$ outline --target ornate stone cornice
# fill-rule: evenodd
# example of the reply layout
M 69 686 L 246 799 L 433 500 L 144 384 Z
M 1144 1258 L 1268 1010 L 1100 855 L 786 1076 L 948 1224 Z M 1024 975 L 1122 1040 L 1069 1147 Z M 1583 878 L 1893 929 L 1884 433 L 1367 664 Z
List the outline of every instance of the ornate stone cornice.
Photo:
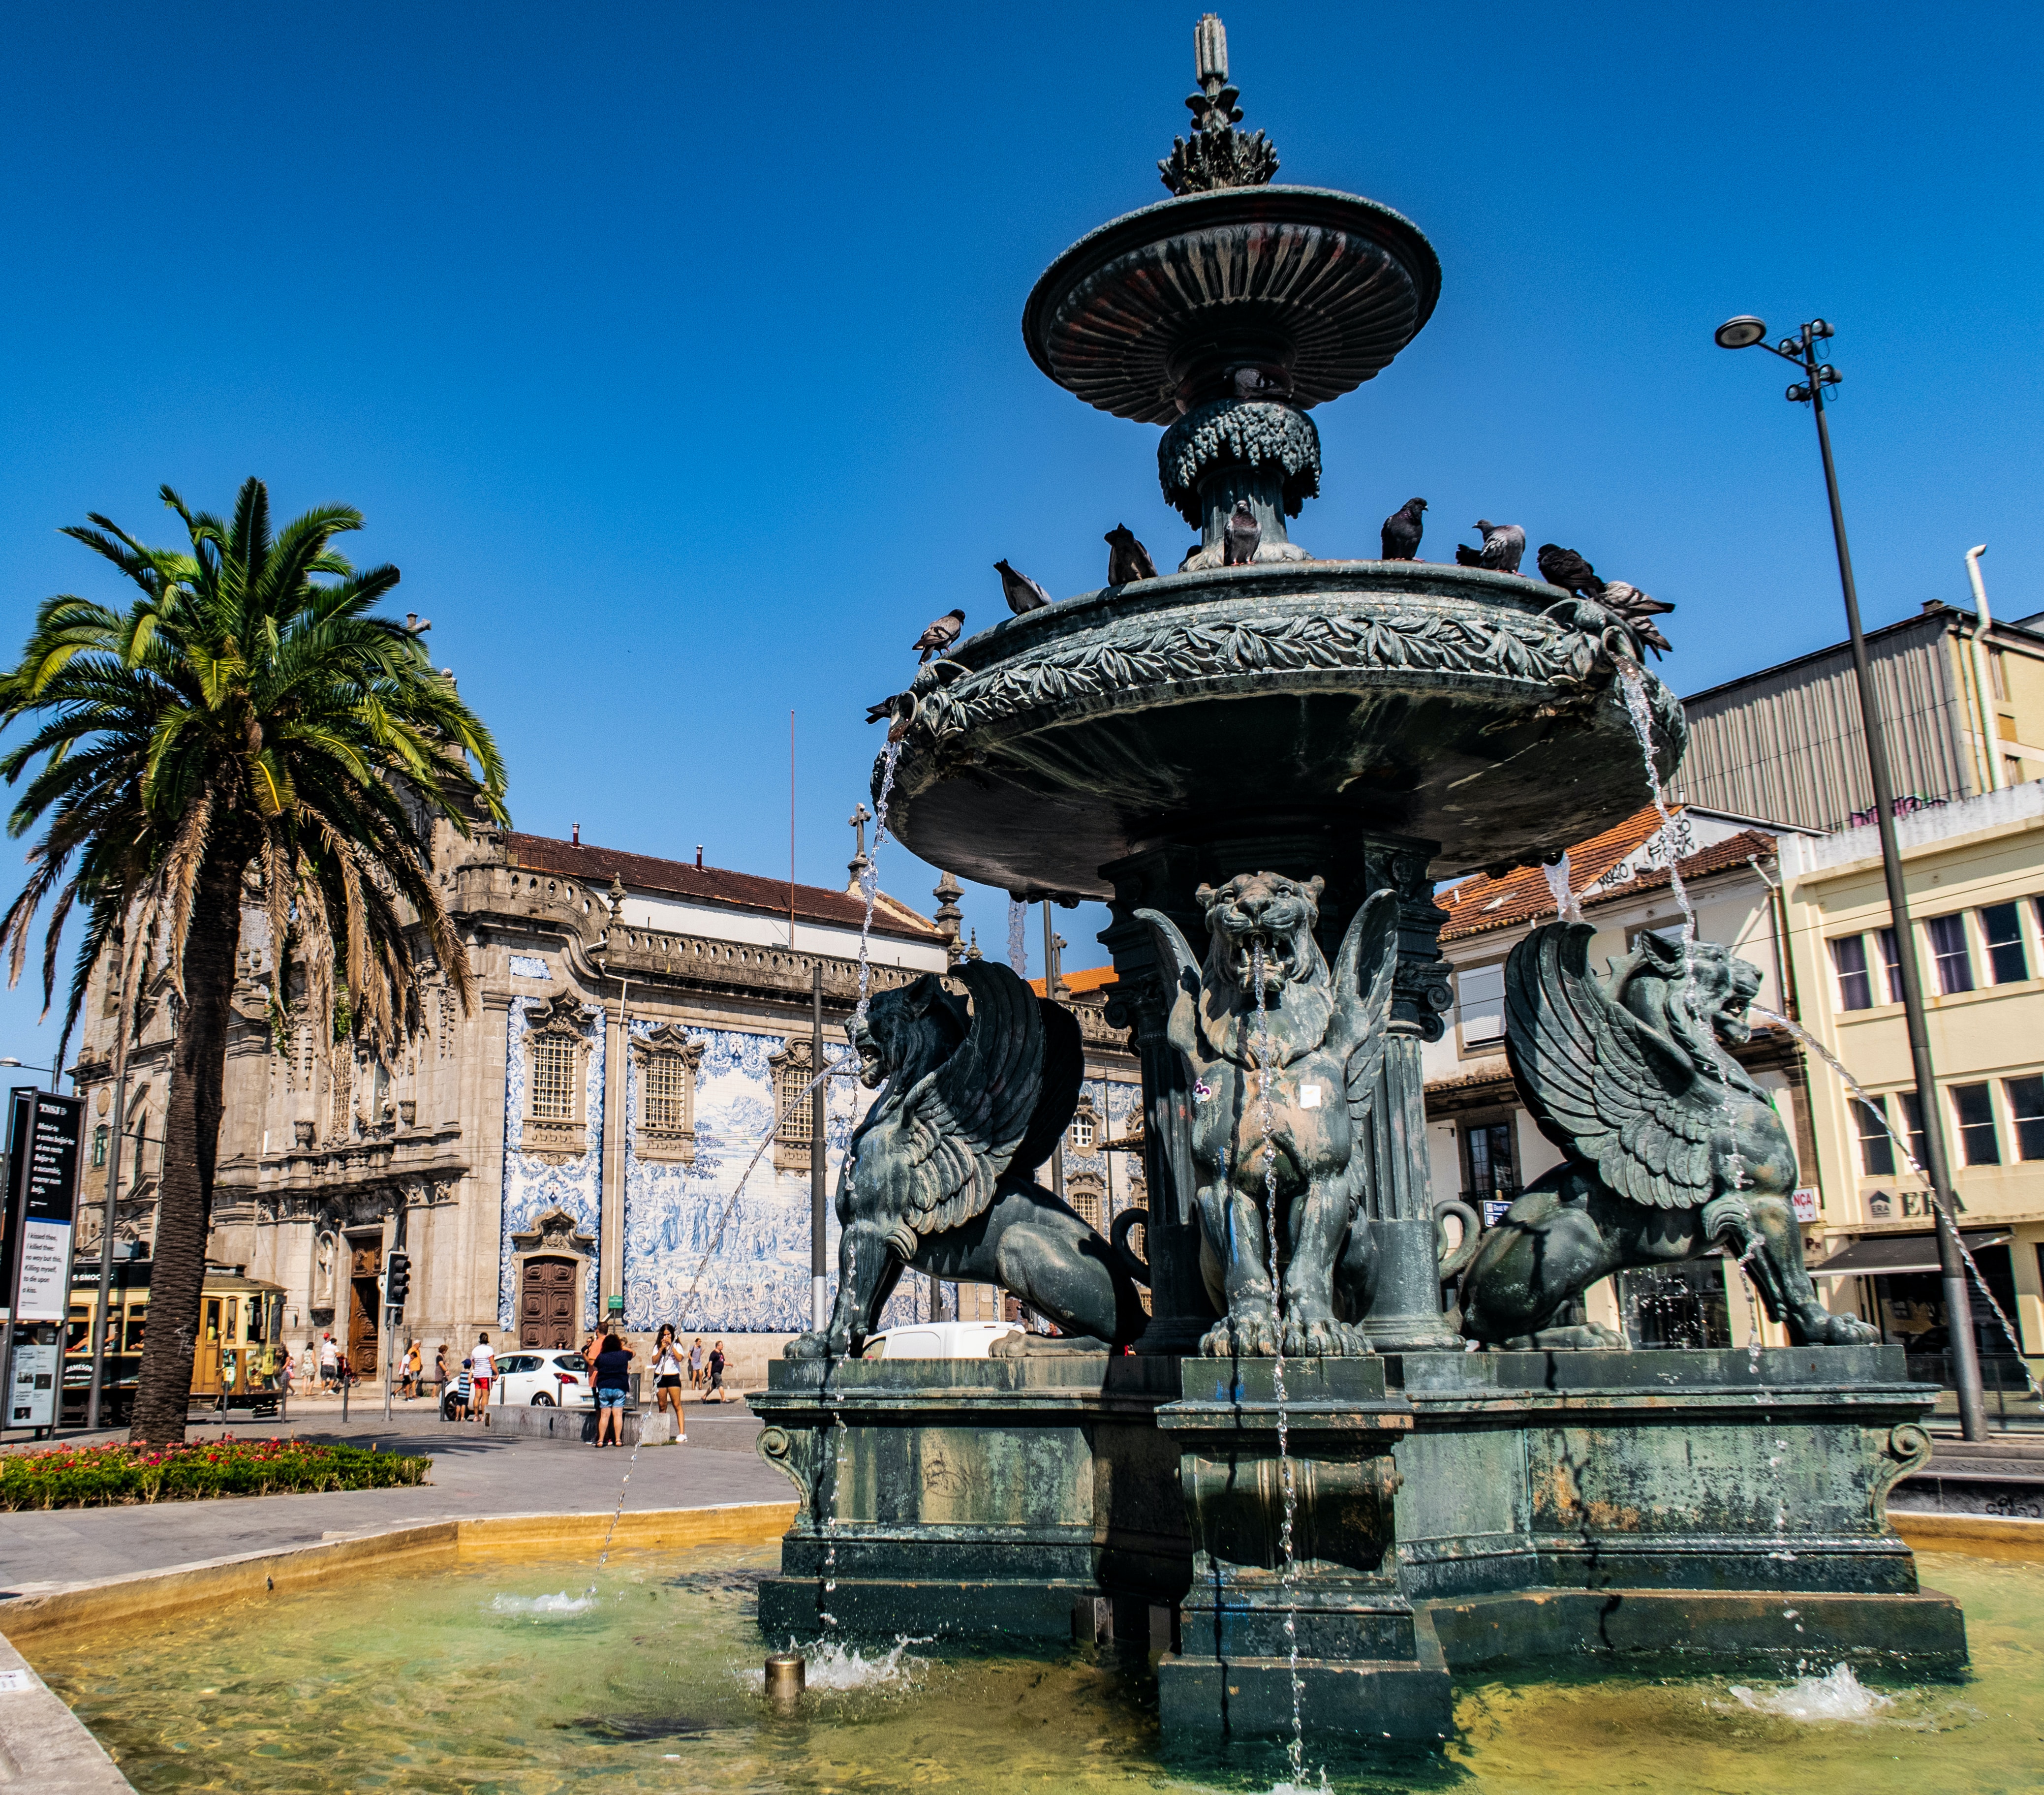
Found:
M 1274 467 L 1281 473 L 1284 510 L 1288 516 L 1298 516 L 1305 499 L 1316 496 L 1320 491 L 1320 452 L 1316 428 L 1305 413 L 1289 405 L 1269 400 L 1222 398 L 1196 408 L 1168 428 L 1158 444 L 1158 471 L 1164 496 L 1189 525 L 1199 529 L 1205 519 L 1201 487 L 1207 475 L 1223 467 Z

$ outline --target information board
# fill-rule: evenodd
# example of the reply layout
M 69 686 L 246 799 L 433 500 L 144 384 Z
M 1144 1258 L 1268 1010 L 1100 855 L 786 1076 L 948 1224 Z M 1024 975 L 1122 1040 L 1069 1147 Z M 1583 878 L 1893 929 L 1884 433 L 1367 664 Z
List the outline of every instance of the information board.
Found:
M 84 1111 L 83 1101 L 26 1087 L 11 1092 L 9 1135 L 9 1201 L 0 1295 L 13 1297 L 11 1316 L 0 1312 L 0 1318 L 21 1321 L 63 1321 L 67 1314 L 72 1236 Z
M 13 1345 L 6 1424 L 11 1428 L 29 1427 L 39 1428 L 52 1426 L 56 1420 L 57 1381 L 60 1355 L 55 1328 L 21 1328 Z

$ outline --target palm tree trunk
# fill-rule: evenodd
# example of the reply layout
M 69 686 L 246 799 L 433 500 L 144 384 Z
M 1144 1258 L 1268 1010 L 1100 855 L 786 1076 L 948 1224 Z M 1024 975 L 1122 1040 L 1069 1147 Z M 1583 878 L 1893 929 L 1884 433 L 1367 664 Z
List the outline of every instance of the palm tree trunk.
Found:
M 245 858 L 220 843 L 200 871 L 184 958 L 185 998 L 178 1020 L 166 1118 L 147 1328 L 130 1439 L 156 1446 L 183 1440 L 197 1342 L 223 1101 L 224 1067 L 240 924 L 240 886 Z

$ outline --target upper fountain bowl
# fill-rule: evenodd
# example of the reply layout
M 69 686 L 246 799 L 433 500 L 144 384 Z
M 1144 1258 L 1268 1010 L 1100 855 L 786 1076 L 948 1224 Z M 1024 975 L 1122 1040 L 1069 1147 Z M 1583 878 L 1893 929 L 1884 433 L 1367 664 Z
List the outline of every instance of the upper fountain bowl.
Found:
M 1092 405 L 1123 418 L 1166 425 L 1197 402 L 1224 395 L 1235 368 L 1265 368 L 1292 403 L 1303 408 L 1335 398 L 1380 372 L 1425 325 L 1439 295 L 1440 267 L 1431 246 L 1413 224 L 1391 209 L 1347 193 L 1301 186 L 1260 186 L 1220 189 L 1175 198 L 1113 220 L 1073 244 L 1039 279 L 1025 308 L 1022 328 L 1031 356 L 1048 377 Z
M 1104 867 L 1152 846 L 1293 828 L 1337 842 L 1367 833 L 1424 844 L 1438 875 L 1532 860 L 1614 824 L 1647 801 L 1650 790 L 1612 641 L 1573 628 L 1566 595 L 1536 579 L 1414 561 L 1316 561 L 1181 574 L 1102 590 L 1002 621 L 924 667 L 895 709 L 901 742 L 889 809 L 889 831 L 932 864 L 1014 891 L 1099 898 L 1112 887 Z M 1661 778 L 1673 775 L 1686 733 L 1680 705 L 1651 674 L 1640 673 Z

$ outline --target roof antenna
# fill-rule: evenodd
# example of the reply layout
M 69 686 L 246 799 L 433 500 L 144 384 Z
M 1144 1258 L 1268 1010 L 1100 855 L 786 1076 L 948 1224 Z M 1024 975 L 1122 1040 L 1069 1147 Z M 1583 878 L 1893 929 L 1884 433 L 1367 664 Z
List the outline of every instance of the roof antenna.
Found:
M 571 844 L 579 846 L 579 824 L 578 821 L 571 825 Z
M 703 867 L 703 844 L 697 844 L 695 852 L 695 866 L 699 871 Z

